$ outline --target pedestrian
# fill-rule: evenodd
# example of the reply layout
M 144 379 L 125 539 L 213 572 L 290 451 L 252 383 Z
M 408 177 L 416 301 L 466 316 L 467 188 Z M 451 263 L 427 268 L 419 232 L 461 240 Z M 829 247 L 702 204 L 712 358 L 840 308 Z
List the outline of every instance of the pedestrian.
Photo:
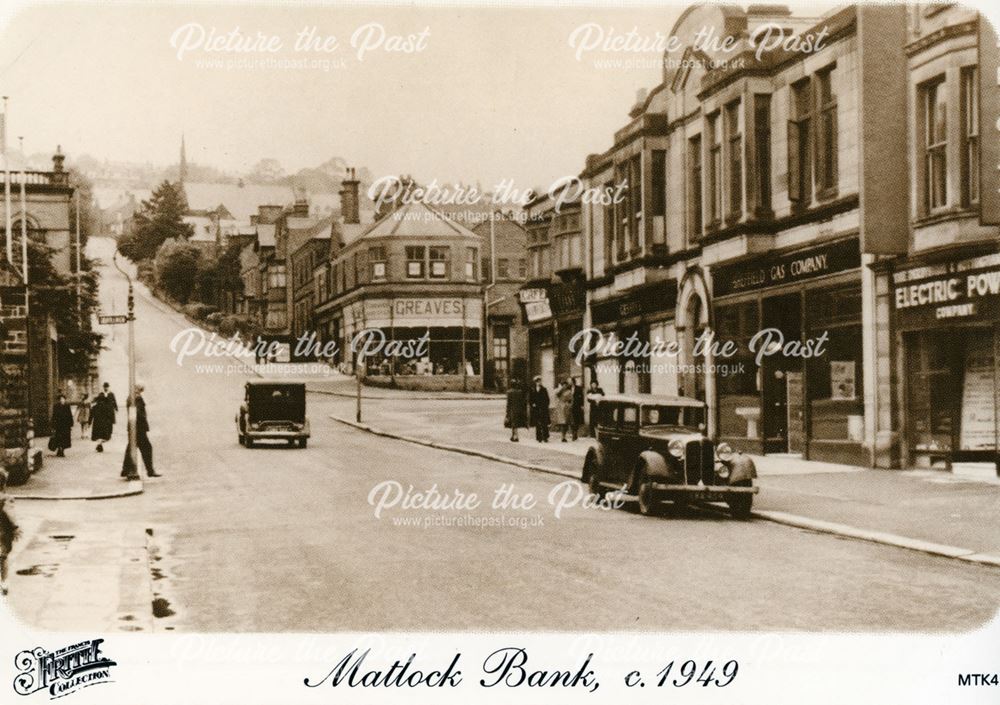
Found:
M 560 426 L 562 442 L 567 442 L 567 434 L 572 423 L 572 410 L 573 394 L 572 383 L 570 379 L 566 378 L 557 389 L 556 394 L 556 411 L 554 422 Z
M 116 416 L 119 409 L 114 393 L 110 389 L 109 383 L 105 382 L 102 386 L 102 390 L 108 401 L 112 411 L 113 419 L 114 424 L 116 421 Z
M 505 425 L 511 429 L 511 441 L 518 442 L 518 429 L 527 426 L 525 394 L 519 379 L 514 378 L 507 392 L 506 401 L 506 412 Z
M 109 397 L 107 391 L 101 391 L 95 399 L 91 407 L 91 440 L 97 442 L 96 452 L 103 452 L 103 444 L 111 439 L 116 417 L 116 403 L 113 396 Z
M 51 417 L 52 434 L 49 441 L 49 449 L 55 451 L 56 457 L 64 457 L 64 451 L 71 447 L 71 439 L 74 420 L 71 408 L 66 402 L 65 395 L 60 393 L 57 402 L 53 405 Z
M 548 391 L 544 386 L 540 376 L 534 377 L 534 386 L 530 395 L 530 402 L 532 417 L 532 421 L 535 427 L 536 441 L 541 442 L 548 442 L 549 436 L 550 413 L 549 406 L 550 401 Z
M 138 383 L 130 403 L 134 403 L 136 416 L 135 428 L 136 446 L 140 453 L 148 477 L 159 477 L 162 475 L 155 471 L 153 463 L 153 449 L 148 436 L 149 426 L 145 401 L 141 395 L 145 388 Z M 138 470 L 133 461 L 127 445 L 121 474 L 126 480 L 138 479 Z
M 85 394 L 77 405 L 76 420 L 80 424 L 81 433 L 80 439 L 85 439 L 87 430 L 91 424 L 91 404 L 88 394 Z
M 572 439 L 577 441 L 579 431 L 584 425 L 584 392 L 579 377 L 572 377 L 572 406 L 571 423 Z
M 591 436 L 596 437 L 596 433 L 598 417 L 597 416 L 598 404 L 600 397 L 604 396 L 605 392 L 599 385 L 596 379 L 591 378 L 589 388 L 587 393 L 587 397 L 589 404 L 589 418 L 590 432 Z
M 19 537 L 21 533 L 13 516 L 13 499 L 5 494 L 8 476 L 6 471 L 0 466 L 0 595 L 8 595 L 8 557 L 11 552 L 14 541 Z

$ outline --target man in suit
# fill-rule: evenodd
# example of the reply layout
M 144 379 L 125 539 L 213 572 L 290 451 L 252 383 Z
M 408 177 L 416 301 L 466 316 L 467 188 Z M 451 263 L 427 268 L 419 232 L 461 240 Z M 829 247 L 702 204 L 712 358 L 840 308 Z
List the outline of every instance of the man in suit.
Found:
M 137 384 L 135 388 L 134 401 L 136 412 L 136 445 L 141 455 L 148 477 L 159 477 L 162 475 L 154 470 L 153 459 L 153 449 L 148 436 L 149 426 L 145 402 L 142 396 L 143 386 Z M 122 476 L 128 479 L 138 479 L 138 468 L 133 464 L 131 455 L 126 447 L 126 455 L 123 464 Z
M 548 442 L 549 436 L 550 414 L 550 401 L 548 390 L 543 386 L 541 376 L 534 377 L 534 386 L 530 394 L 530 403 L 532 414 L 532 420 L 535 426 L 536 440 L 539 442 Z

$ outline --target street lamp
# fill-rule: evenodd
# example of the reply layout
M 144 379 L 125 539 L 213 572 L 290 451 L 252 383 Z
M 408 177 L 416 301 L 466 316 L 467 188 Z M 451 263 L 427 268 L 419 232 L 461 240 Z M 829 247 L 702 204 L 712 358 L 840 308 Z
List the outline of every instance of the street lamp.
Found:
M 128 444 L 126 458 L 126 478 L 131 479 L 138 477 L 138 468 L 136 454 L 136 415 L 134 395 L 136 383 L 135 374 L 134 299 L 133 283 L 130 275 L 121 268 L 117 260 L 118 250 L 117 245 L 112 259 L 117 270 L 126 277 L 128 284 L 127 316 L 128 328 L 128 383 L 129 387 L 127 401 L 127 418 Z

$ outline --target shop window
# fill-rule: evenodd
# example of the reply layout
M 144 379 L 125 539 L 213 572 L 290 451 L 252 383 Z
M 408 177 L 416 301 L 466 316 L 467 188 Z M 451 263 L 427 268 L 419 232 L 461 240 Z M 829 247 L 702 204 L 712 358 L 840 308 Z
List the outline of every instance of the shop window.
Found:
M 860 286 L 807 292 L 808 329 L 807 334 L 813 341 L 825 334 L 824 354 L 807 361 L 807 386 L 811 423 L 809 439 L 860 443 L 863 439 L 862 357 L 861 296 Z
M 407 278 L 424 278 L 425 266 L 425 247 L 421 246 L 408 246 L 405 248 L 406 262 L 406 274 Z
M 837 182 L 837 102 L 832 86 L 832 77 L 833 67 L 829 67 L 816 74 L 818 102 L 817 111 L 817 186 L 820 197 L 829 196 L 836 192 Z
M 448 263 L 450 255 L 449 248 L 445 246 L 433 246 L 429 248 L 429 274 L 431 279 L 445 279 L 448 275 Z
M 719 435 L 732 438 L 749 439 L 759 439 L 760 405 L 757 368 L 754 355 L 749 348 L 750 340 L 760 330 L 758 301 L 752 300 L 735 304 L 717 307 L 715 313 L 715 340 L 721 345 L 731 341 L 735 346 L 737 353 L 726 359 L 717 359 L 716 381 L 719 400 Z
M 811 161 L 811 140 L 812 104 L 810 79 L 806 78 L 792 85 L 791 90 L 792 117 L 788 124 L 788 196 L 790 201 L 802 205 L 807 205 L 811 199 L 812 168 Z
M 737 218 L 741 215 L 743 187 L 742 135 L 739 118 L 741 103 L 737 100 L 727 105 L 725 109 L 725 121 L 728 156 L 728 186 L 729 190 L 728 211 L 730 217 Z
M 722 218 L 723 189 L 721 122 L 719 113 L 717 112 L 708 117 L 707 129 L 708 165 L 707 185 L 708 189 L 708 227 L 715 227 Z
M 771 210 L 771 138 L 770 115 L 770 96 L 766 94 L 757 94 L 754 100 L 755 159 L 756 177 L 758 192 L 759 210 L 766 212 Z
M 386 250 L 384 246 L 378 246 L 369 248 L 369 259 L 371 271 L 371 278 L 373 281 L 378 280 L 384 280 L 386 277 Z
M 688 152 L 689 174 L 688 211 L 689 235 L 692 240 L 700 239 L 703 230 L 702 211 L 702 169 L 701 136 L 697 135 L 689 139 Z
M 952 333 L 942 331 L 917 333 L 908 336 L 906 342 L 907 414 L 910 449 L 918 453 L 947 453 L 952 450 L 953 436 L 955 429 L 956 404 L 958 397 L 955 392 L 959 385 L 959 350 Z
M 962 206 L 969 206 L 979 201 L 979 128 L 978 83 L 977 66 L 964 67 L 961 72 L 961 86 L 962 140 L 961 170 L 962 186 Z
M 929 212 L 947 205 L 947 159 L 946 155 L 947 141 L 947 97 L 943 76 L 921 87 L 923 127 L 923 157 L 924 211 Z

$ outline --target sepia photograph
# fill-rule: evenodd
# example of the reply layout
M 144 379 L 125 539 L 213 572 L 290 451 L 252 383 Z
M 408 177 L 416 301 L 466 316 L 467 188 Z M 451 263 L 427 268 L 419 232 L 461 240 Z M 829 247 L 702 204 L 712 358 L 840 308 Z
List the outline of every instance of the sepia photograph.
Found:
M 999 13 L 984 3 L 459 3 L 77 2 L 15 2 L 0 13 L 0 701 L 89 703 L 556 702 L 990 702 L 1000 686 L 1000 72 Z

